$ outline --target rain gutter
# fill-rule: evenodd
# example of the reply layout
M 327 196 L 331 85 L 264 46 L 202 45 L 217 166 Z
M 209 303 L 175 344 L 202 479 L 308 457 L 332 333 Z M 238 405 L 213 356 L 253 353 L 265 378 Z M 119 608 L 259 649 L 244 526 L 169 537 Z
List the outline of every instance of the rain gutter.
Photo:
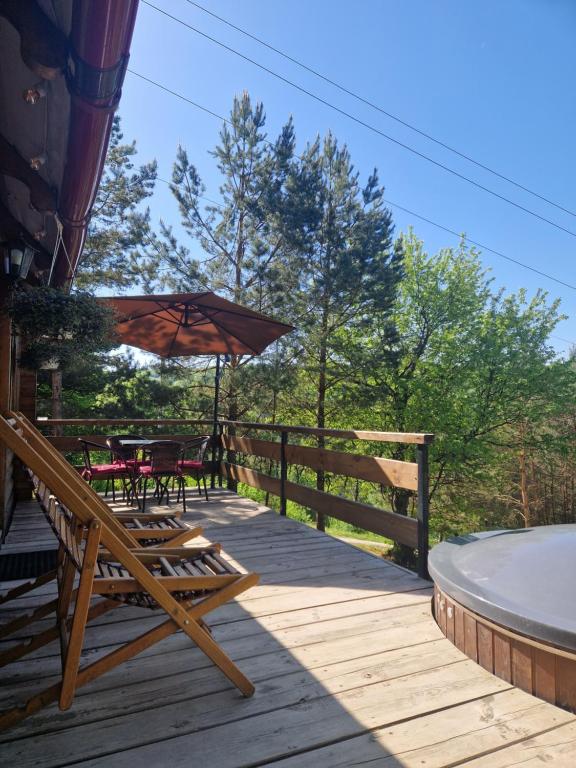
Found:
M 67 76 L 71 100 L 71 109 L 66 161 L 58 209 L 63 228 L 64 247 L 60 247 L 54 269 L 52 284 L 62 286 L 70 285 L 84 244 L 91 212 L 96 196 L 105 161 L 115 109 L 118 105 L 127 64 L 139 0 L 75 0 L 70 39 L 70 64 Z

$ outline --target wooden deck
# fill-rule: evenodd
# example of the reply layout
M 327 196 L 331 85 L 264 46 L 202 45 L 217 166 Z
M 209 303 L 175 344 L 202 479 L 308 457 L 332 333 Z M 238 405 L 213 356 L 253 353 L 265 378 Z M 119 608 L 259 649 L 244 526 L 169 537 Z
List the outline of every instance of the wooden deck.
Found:
M 273 764 L 282 768 L 367 765 L 391 768 L 435 768 L 464 765 L 479 768 L 576 765 L 576 717 L 536 699 L 489 674 L 457 650 L 439 631 L 430 614 L 431 585 L 399 568 L 225 491 L 214 491 L 208 503 L 192 496 L 187 520 L 203 521 L 207 538 L 222 542 L 227 554 L 242 567 L 261 573 L 261 584 L 211 616 L 214 636 L 257 686 L 255 697 L 245 700 L 187 639 L 177 634 L 80 690 L 69 712 L 51 706 L 0 737 L 0 765 L 43 768 L 74 765 L 125 768 L 142 765 L 156 768 L 258 766 Z M 0 707 L 5 708 L 58 677 L 59 653 L 55 644 L 0 671 Z M 125 606 L 94 622 L 86 635 L 85 658 L 95 659 L 99 652 L 158 623 L 160 615 Z M 32 503 L 17 512 L 6 551 L 49 545 L 51 533 Z M 30 598 L 19 603 L 30 607 L 39 600 Z

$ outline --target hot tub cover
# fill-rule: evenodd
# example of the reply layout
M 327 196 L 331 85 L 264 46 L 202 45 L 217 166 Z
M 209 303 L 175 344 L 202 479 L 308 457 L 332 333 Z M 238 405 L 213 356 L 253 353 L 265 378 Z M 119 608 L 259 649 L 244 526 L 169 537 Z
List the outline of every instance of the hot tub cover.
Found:
M 455 537 L 434 547 L 430 554 L 429 569 L 432 578 L 442 591 L 462 605 L 496 623 L 533 638 L 576 651 L 576 525 L 570 524 L 523 529 L 486 532 Z

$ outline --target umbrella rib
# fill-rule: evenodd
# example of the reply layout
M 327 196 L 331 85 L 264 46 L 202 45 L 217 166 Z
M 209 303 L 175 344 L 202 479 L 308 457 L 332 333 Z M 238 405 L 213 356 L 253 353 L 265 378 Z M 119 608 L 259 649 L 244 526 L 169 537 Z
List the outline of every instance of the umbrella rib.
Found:
M 172 318 L 175 324 L 180 325 L 182 324 L 181 317 L 178 313 L 173 311 L 174 307 L 173 306 L 167 306 L 162 308 L 162 311 L 169 316 L 165 319 L 170 320 L 167 318 Z M 151 314 L 156 315 L 156 312 Z
M 231 315 L 235 315 L 239 317 L 251 319 L 257 319 L 271 325 L 280 325 L 293 330 L 295 327 L 289 324 L 268 317 L 245 307 L 246 312 L 240 312 L 232 309 L 217 307 L 212 307 L 209 305 L 196 304 L 199 308 L 203 306 L 206 308 L 200 311 L 210 310 Z
M 128 315 L 121 319 L 120 322 L 129 322 L 153 316 L 158 317 L 158 313 L 161 311 L 167 312 L 169 308 L 159 307 L 159 309 L 152 312 L 148 311 L 144 312 L 140 314 L 132 315 Z M 179 324 L 175 317 L 173 321 L 167 318 L 165 319 L 169 322 L 174 322 L 175 324 Z
M 183 326 L 179 323 L 177 326 L 176 332 L 172 338 L 166 356 L 168 358 L 172 357 L 172 351 L 177 337 L 179 332 L 182 327 Z
M 168 357 L 172 357 L 173 350 L 179 333 L 182 328 L 185 327 L 182 322 L 182 310 L 180 313 L 180 319 L 176 321 L 177 328 L 175 333 L 171 340 L 168 352 L 166 356 Z M 195 306 L 191 303 L 182 302 L 180 303 L 183 307 L 185 313 L 187 308 L 188 307 Z M 169 308 L 165 311 L 169 312 Z
M 183 326 L 181 322 L 178 324 L 176 332 L 172 339 L 166 356 L 171 357 L 179 333 L 182 328 L 186 327 L 188 328 L 195 327 L 204 321 L 208 324 L 213 323 L 225 344 L 230 354 L 233 354 L 232 348 L 223 334 L 220 330 L 219 324 L 214 322 L 212 315 L 204 314 L 205 310 L 202 310 L 202 318 L 188 326 Z M 234 334 L 230 333 L 234 338 L 238 338 Z M 195 305 L 196 311 L 200 311 Z M 245 345 L 252 349 L 248 344 Z M 237 339 L 243 343 L 241 339 Z
M 199 319 L 191 323 L 187 326 L 188 328 L 197 327 L 203 325 L 209 324 L 210 322 L 205 315 L 201 315 L 203 316 Z
M 214 315 L 207 315 L 215 326 L 219 332 L 222 338 L 229 348 L 230 354 L 234 354 L 231 350 L 229 345 L 224 335 L 224 333 L 228 334 L 247 347 L 256 355 L 260 354 L 258 350 L 257 350 L 245 341 L 222 325 L 216 320 L 215 321 Z M 214 309 L 215 313 L 221 313 L 226 310 Z

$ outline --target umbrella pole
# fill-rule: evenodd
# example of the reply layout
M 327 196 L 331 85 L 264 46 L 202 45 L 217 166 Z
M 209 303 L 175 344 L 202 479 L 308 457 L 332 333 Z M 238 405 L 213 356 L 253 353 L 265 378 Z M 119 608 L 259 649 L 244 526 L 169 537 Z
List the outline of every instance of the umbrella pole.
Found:
M 214 396 L 213 421 L 212 446 L 212 460 L 211 489 L 215 489 L 215 472 L 214 470 L 216 462 L 217 443 L 218 431 L 218 411 L 219 401 L 220 379 L 220 369 L 221 359 L 219 353 L 216 357 L 215 381 Z

